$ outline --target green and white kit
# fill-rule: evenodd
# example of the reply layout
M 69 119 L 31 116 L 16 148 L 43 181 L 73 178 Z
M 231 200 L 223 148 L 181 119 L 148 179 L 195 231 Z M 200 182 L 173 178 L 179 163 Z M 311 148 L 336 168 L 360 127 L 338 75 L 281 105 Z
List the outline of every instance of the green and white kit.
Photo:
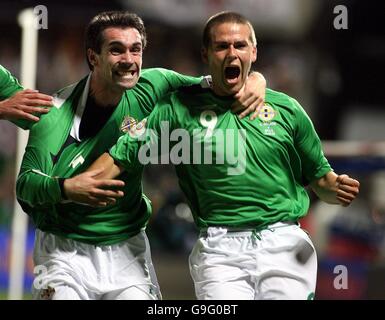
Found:
M 241 119 L 231 113 L 230 106 L 233 101 L 232 97 L 218 97 L 209 89 L 193 86 L 173 93 L 161 100 L 153 113 L 134 130 L 121 137 L 110 152 L 115 161 L 129 171 L 136 166 L 148 162 L 174 162 L 181 187 L 191 208 L 194 220 L 201 234 L 190 256 L 190 269 L 198 299 L 306 299 L 314 295 L 316 279 L 317 261 L 315 251 L 310 239 L 296 222 L 308 212 L 309 198 L 304 186 L 328 173 L 331 168 L 322 151 L 321 143 L 308 116 L 296 100 L 284 94 L 267 89 L 266 104 L 255 120 Z

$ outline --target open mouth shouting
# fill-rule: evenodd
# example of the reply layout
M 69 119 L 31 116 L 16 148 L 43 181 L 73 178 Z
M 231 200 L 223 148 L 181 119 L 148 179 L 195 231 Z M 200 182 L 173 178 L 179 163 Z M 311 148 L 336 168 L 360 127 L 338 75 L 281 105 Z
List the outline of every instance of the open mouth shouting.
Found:
M 232 66 L 226 66 L 224 72 L 224 76 L 226 83 L 233 85 L 237 83 L 239 80 L 241 72 L 240 67 L 235 65 L 230 65 Z

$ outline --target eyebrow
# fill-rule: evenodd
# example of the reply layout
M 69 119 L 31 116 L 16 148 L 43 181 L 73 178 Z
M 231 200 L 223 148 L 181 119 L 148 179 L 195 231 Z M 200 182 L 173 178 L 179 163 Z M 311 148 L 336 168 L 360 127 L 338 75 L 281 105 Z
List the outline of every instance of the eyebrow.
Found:
M 235 44 L 244 44 L 246 43 L 247 45 L 248 41 L 246 40 L 239 40 L 232 42 L 227 41 L 223 40 L 224 41 L 217 41 L 211 42 L 215 45 L 228 44 L 234 43 Z
M 120 41 L 113 41 L 109 43 L 108 46 L 110 47 L 115 45 L 119 45 L 124 46 L 124 43 Z M 132 46 L 140 46 L 143 44 L 140 42 L 135 42 L 130 45 Z
M 230 41 L 226 40 L 216 40 L 218 41 L 213 41 L 213 43 L 230 43 Z M 245 42 L 249 41 L 247 40 L 249 39 L 238 39 L 240 40 L 235 40 L 234 43 Z

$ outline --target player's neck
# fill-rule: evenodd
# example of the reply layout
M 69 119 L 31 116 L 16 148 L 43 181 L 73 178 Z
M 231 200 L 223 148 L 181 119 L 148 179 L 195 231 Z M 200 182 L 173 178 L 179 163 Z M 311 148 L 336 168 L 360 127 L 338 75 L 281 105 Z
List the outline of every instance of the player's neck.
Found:
M 95 79 L 91 78 L 90 88 L 89 93 L 93 98 L 96 104 L 100 107 L 107 107 L 116 106 L 120 101 L 124 91 L 120 90 L 114 90 L 114 88 L 108 87 L 99 82 Z

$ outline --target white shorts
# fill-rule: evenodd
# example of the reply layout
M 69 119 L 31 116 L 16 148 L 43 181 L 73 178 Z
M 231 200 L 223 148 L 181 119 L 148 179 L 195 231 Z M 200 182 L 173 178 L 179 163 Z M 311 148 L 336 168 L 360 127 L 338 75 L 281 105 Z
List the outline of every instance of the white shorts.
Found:
M 100 246 L 91 245 L 64 238 L 36 230 L 34 253 L 35 275 L 32 291 L 34 299 L 73 300 L 79 299 L 84 300 L 151 300 L 162 299 L 151 259 L 148 240 L 144 231 L 119 244 Z
M 314 247 L 307 233 L 296 224 L 279 222 L 259 232 L 251 231 L 237 231 L 221 227 L 209 227 L 206 232 L 202 232 L 189 258 L 191 276 L 194 282 L 196 297 L 201 300 L 225 300 L 296 299 L 302 300 L 314 298 L 317 270 L 317 259 Z

